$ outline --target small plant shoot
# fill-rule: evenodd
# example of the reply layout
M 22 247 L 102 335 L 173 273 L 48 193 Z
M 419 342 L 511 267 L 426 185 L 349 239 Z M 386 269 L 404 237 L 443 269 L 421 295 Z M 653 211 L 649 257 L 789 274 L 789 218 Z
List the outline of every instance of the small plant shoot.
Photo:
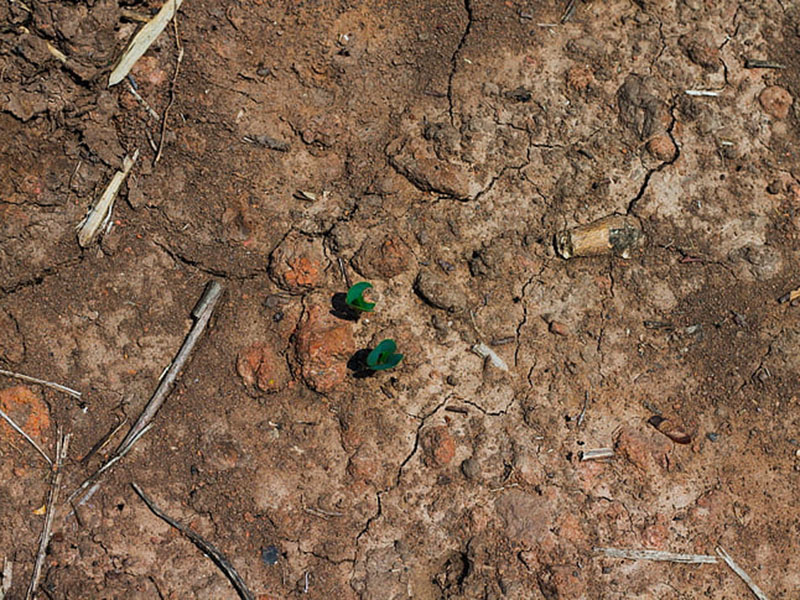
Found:
M 363 312 L 372 312 L 376 304 L 373 302 L 367 302 L 363 296 L 366 290 L 373 287 L 369 282 L 359 282 L 354 285 L 348 290 L 345 301 L 348 307 L 356 311 Z
M 366 364 L 368 368 L 374 371 L 390 369 L 398 365 L 403 358 L 403 354 L 395 354 L 397 347 L 393 339 L 385 339 L 378 344 L 369 354 L 366 359 Z

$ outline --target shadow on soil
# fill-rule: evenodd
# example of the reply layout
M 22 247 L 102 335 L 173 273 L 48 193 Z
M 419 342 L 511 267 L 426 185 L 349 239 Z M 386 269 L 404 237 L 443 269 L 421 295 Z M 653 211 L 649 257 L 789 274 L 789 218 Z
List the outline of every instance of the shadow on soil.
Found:
M 347 368 L 353 372 L 353 377 L 357 379 L 362 379 L 374 376 L 377 373 L 366 365 L 366 359 L 372 349 L 367 348 L 361 349 L 351 356 L 347 363 Z
M 337 293 L 332 296 L 331 301 L 332 309 L 329 313 L 336 317 L 345 320 L 356 322 L 359 318 L 359 313 L 350 308 L 346 303 L 346 293 Z

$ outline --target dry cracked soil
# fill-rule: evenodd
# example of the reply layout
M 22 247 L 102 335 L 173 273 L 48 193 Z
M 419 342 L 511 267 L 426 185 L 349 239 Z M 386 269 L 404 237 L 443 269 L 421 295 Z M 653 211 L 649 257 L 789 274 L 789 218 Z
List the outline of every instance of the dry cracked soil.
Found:
M 0 407 L 52 456 L 59 426 L 72 435 L 39 586 L 39 598 L 237 598 L 218 566 L 143 504 L 130 485 L 135 481 L 166 512 L 214 544 L 236 568 L 256 599 L 742 599 L 751 593 L 728 566 L 611 558 L 598 547 L 713 555 L 723 547 L 771 599 L 800 598 L 800 307 L 782 297 L 800 285 L 800 4 L 792 0 L 548 0 L 540 2 L 485 0 L 188 0 L 123 82 L 108 88 L 108 74 L 136 31 L 162 6 L 158 0 L 11 0 L 0 3 L 0 368 L 68 385 L 83 393 L 80 399 L 28 382 L 0 376 Z M 0 597 L 23 598 L 31 578 L 51 480 L 50 467 L 22 437 L 0 422 Z M 224 285 L 224 296 L 149 431 L 79 504 L 63 499 L 108 458 L 146 403 L 192 325 L 191 309 L 210 279 Z M 610 255 L 564 259 L 554 251 L 555 234 L 615 214 L 639 220 L 645 238 L 628 260 Z M 140 152 L 99 241 L 81 248 L 74 230 L 129 154 Z M 353 359 L 388 337 L 406 357 L 398 367 L 364 378 Z M 375 311 L 353 320 L 336 305 L 350 282 L 371 281 L 379 298 Z M 508 366 L 501 368 L 470 351 L 482 342 Z M 647 423 L 655 414 L 667 420 L 659 430 Z

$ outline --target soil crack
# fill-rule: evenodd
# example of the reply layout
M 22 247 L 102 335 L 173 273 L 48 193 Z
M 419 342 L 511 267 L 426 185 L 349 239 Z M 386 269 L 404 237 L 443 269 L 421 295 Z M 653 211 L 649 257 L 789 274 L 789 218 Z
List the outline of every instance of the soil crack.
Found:
M 451 60 L 451 70 L 448 79 L 447 95 L 448 103 L 448 111 L 451 125 L 455 126 L 455 118 L 453 90 L 453 81 L 458 68 L 458 59 L 462 50 L 471 31 L 474 20 L 473 8 L 470 0 L 464 0 L 464 6 L 468 20 L 461 38 L 458 45 L 452 55 Z
M 636 196 L 629 202 L 626 213 L 635 215 L 634 210 L 638 202 L 644 195 L 654 174 L 675 163 L 681 155 L 680 146 L 674 136 L 673 130 L 677 122 L 675 111 L 677 108 L 677 97 L 674 97 L 670 110 L 671 121 L 666 131 L 675 149 L 673 156 L 668 160 L 662 162 L 654 168 L 648 169 L 643 182 Z

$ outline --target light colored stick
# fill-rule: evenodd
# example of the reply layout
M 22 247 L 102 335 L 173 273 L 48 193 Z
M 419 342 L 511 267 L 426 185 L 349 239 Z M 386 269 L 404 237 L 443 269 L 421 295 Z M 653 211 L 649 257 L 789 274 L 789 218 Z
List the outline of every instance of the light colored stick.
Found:
M 489 357 L 491 364 L 497 368 L 504 371 L 508 371 L 509 369 L 507 365 L 503 359 L 488 346 L 485 343 L 481 342 L 472 346 L 471 349 L 473 353 L 482 358 Z
M 137 434 L 132 440 L 128 447 L 123 452 L 117 452 L 94 473 L 89 477 L 75 490 L 70 495 L 67 501 L 71 503 L 79 495 L 89 486 L 97 481 L 105 471 L 109 470 L 112 466 L 122 459 L 138 440 L 153 426 L 151 422 Z M 96 492 L 99 487 L 99 483 L 98 483 L 77 502 L 77 506 L 82 505 L 92 495 Z
M 614 450 L 611 448 L 600 448 L 598 449 L 594 449 L 583 452 L 581 457 L 581 461 L 597 460 L 601 459 L 612 458 L 614 457 Z
M 65 386 L 55 383 L 14 372 L 0 369 L 0 375 L 4 375 L 10 377 L 51 388 L 70 395 L 78 399 L 82 397 L 82 393 Z
M 144 99 L 133 86 L 129 80 L 128 84 L 130 92 L 151 117 L 158 122 L 160 120 L 160 116 Z
M 154 393 L 137 420 L 112 455 L 110 459 L 88 478 L 70 495 L 68 500 L 71 502 L 128 452 L 152 425 L 151 421 L 171 391 L 179 373 L 183 368 L 205 328 L 221 295 L 223 288 L 218 282 L 211 280 L 191 314 L 196 320 L 179 351 L 166 373 L 160 380 Z
M 254 596 L 234 567 L 218 549 L 198 534 L 165 513 L 151 500 L 135 482 L 131 484 L 135 491 L 154 514 L 182 533 L 218 566 L 233 585 L 242 600 L 254 600 Z
M 171 391 L 178 375 L 184 366 L 205 329 L 223 290 L 222 286 L 217 281 L 211 281 L 207 286 L 201 298 L 191 314 L 197 319 L 189 333 L 165 376 L 161 380 L 156 390 L 136 422 L 118 447 L 116 454 L 121 454 L 130 449 L 132 439 L 152 420 Z
M 25 438 L 49 464 L 52 466 L 53 462 L 40 446 L 26 433 L 4 412 L 0 409 L 0 416 L 16 431 Z
M 108 87 L 114 86 L 127 76 L 133 66 L 163 31 L 177 10 L 181 5 L 183 0 L 166 0 L 157 14 L 136 34 L 109 77 Z
M 12 582 L 13 572 L 13 562 L 5 558 L 4 561 L 2 576 L 2 586 L 0 586 L 0 600 L 2 600 L 5 598 L 5 594 L 10 590 Z
M 690 96 L 699 97 L 717 97 L 721 94 L 717 91 L 711 90 L 685 90 L 685 94 Z
M 734 561 L 723 548 L 717 546 L 716 552 L 729 567 L 744 581 L 755 597 L 761 600 L 768 600 L 767 596 L 762 591 L 752 580 Z
M 83 220 L 76 226 L 79 230 L 78 239 L 80 246 L 85 248 L 91 244 L 110 218 L 115 198 L 122 184 L 139 156 L 138 148 L 132 156 L 126 156 L 123 160 L 123 171 L 116 171 L 101 197 Z
M 62 429 L 59 425 L 56 454 L 56 461 L 47 502 L 47 511 L 40 538 L 39 547 L 29 587 L 26 596 L 26 600 L 30 600 L 35 597 L 47 549 L 49 545 L 54 517 L 61 483 L 63 463 L 66 457 L 71 435 L 64 436 Z
M 652 550 L 627 549 L 605 548 L 595 547 L 594 551 L 603 553 L 612 558 L 621 558 L 635 560 L 640 560 L 663 561 L 690 564 L 717 564 L 717 557 L 709 555 L 683 554 Z

